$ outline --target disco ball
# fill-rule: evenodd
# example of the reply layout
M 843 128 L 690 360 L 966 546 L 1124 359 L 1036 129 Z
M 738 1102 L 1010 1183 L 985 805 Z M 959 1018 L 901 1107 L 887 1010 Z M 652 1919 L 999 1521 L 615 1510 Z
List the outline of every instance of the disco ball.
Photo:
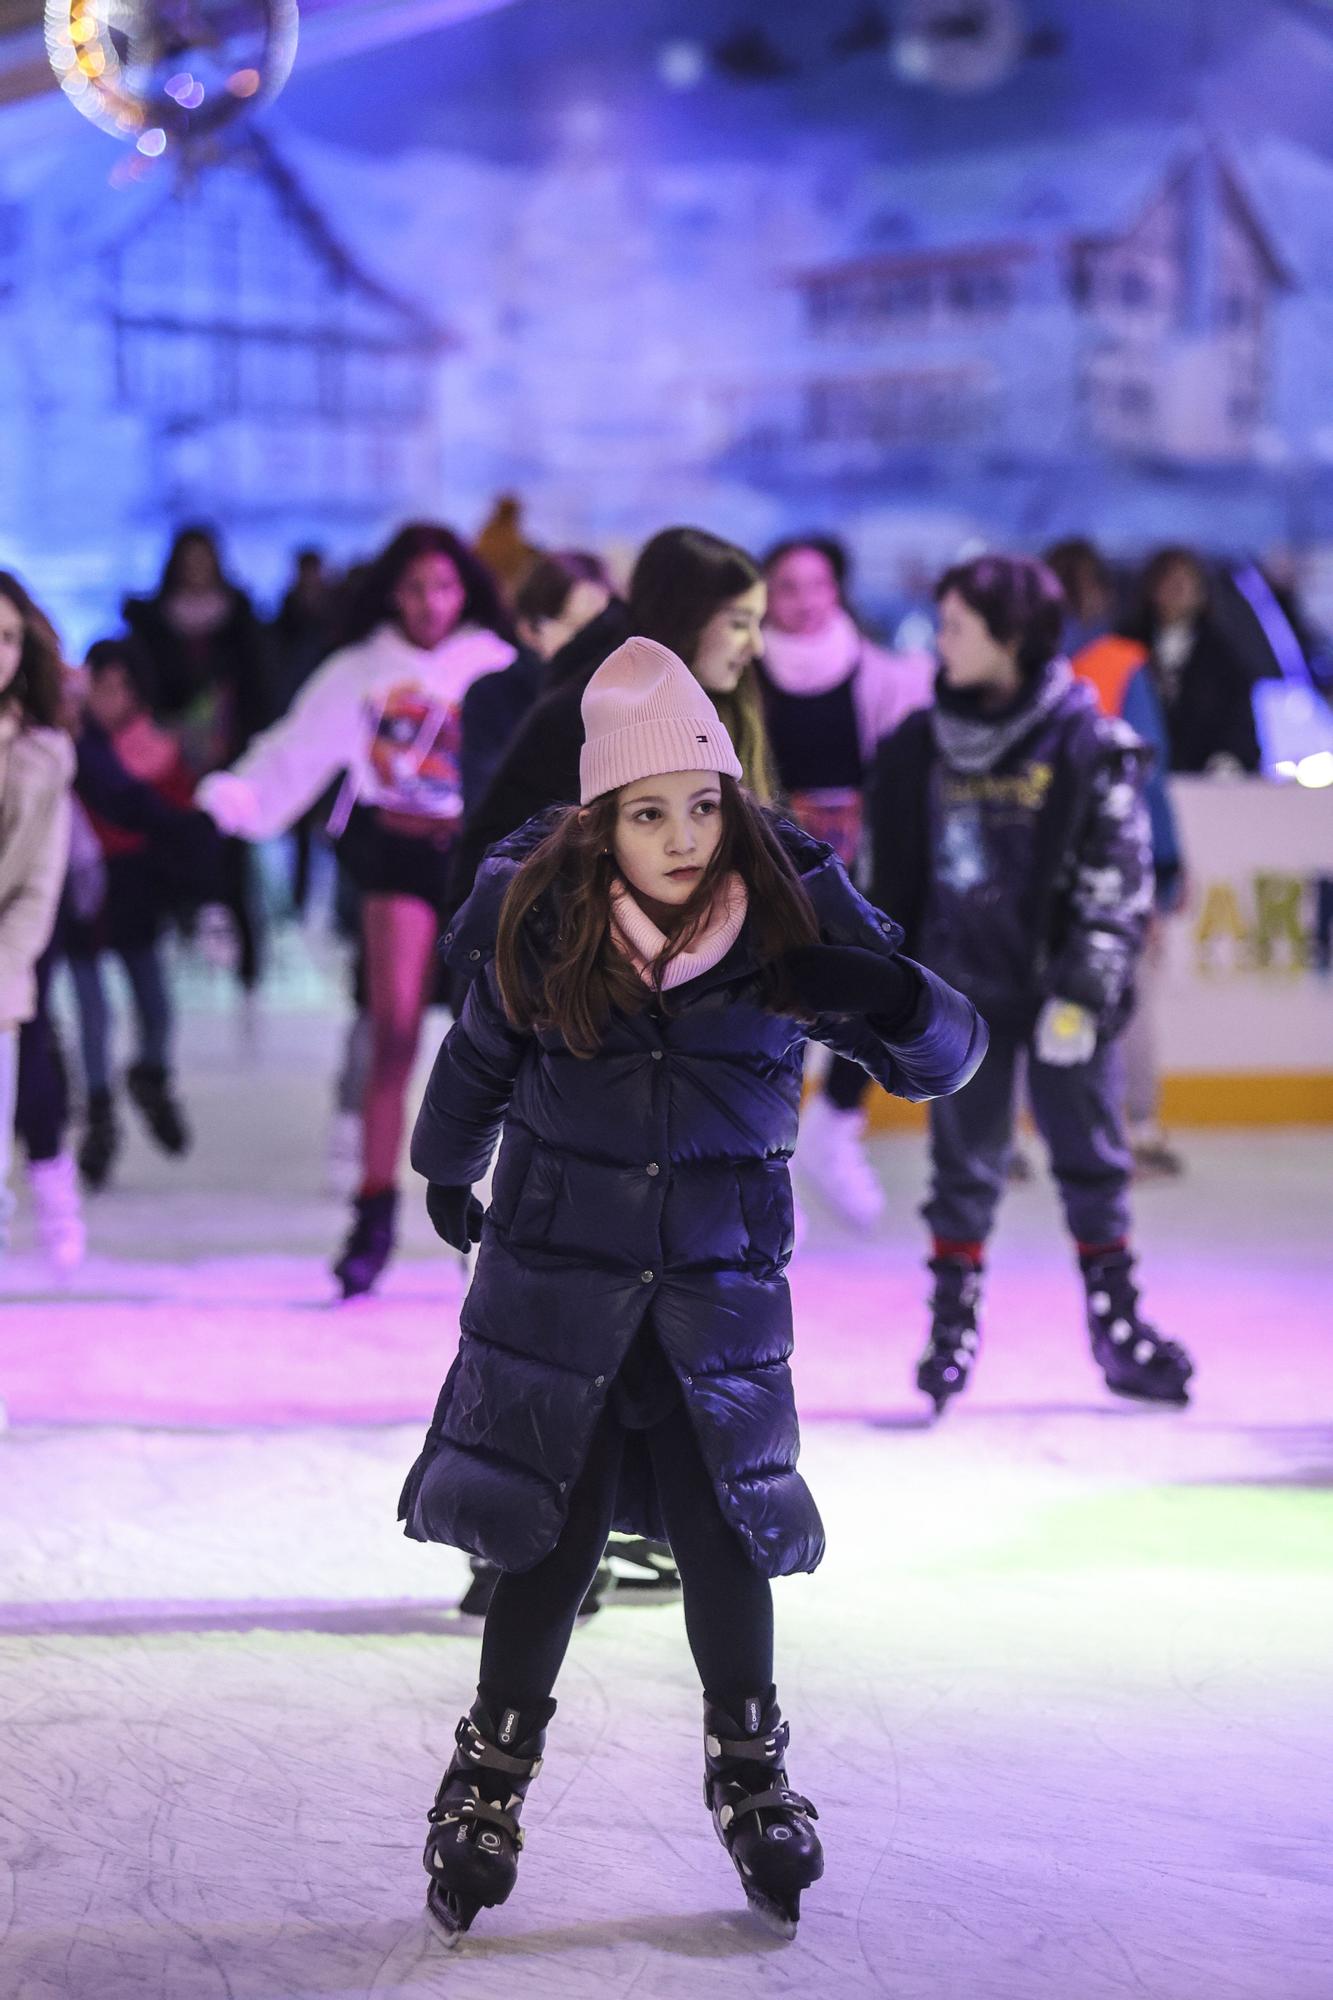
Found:
M 91 121 L 151 158 L 189 140 L 212 134 L 281 90 L 294 65 L 299 23 L 297 0 L 46 0 L 46 44 L 52 68 L 68 99 Z

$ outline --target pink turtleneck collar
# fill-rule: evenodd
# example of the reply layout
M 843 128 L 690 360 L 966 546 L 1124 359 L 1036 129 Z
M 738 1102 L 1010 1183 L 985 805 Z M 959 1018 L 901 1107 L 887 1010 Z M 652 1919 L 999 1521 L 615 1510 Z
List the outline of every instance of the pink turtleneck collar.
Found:
M 720 886 L 707 919 L 690 947 L 667 958 L 660 983 L 663 990 L 672 990 L 707 971 L 720 962 L 738 938 L 748 909 L 748 894 L 742 878 L 733 871 Z M 633 962 L 645 984 L 652 985 L 654 969 L 670 947 L 668 938 L 649 917 L 619 877 L 611 885 L 611 935 L 616 947 Z

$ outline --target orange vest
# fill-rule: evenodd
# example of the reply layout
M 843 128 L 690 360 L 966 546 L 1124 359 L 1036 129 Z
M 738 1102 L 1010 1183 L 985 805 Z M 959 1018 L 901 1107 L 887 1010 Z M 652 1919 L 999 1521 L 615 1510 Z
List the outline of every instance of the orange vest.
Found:
M 1148 649 L 1139 641 L 1107 633 L 1084 647 L 1070 659 L 1074 672 L 1092 687 L 1103 715 L 1118 717 L 1122 712 L 1125 693 L 1132 676 L 1148 661 Z

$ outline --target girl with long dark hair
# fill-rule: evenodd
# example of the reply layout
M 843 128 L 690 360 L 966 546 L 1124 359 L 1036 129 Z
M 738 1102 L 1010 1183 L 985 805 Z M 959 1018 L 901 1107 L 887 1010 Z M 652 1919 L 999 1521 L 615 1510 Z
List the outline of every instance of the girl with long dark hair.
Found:
M 344 643 L 307 682 L 287 716 L 258 738 L 238 764 L 201 785 L 198 799 L 224 832 L 259 841 L 289 828 L 341 770 L 346 776 L 329 828 L 339 842 L 339 858 L 358 888 L 372 1049 L 363 1113 L 362 1176 L 348 1239 L 334 1269 L 346 1297 L 370 1290 L 391 1255 L 396 1233 L 398 1163 L 404 1128 L 404 1099 L 433 982 L 434 956 L 451 852 L 461 824 L 460 719 L 463 696 L 476 678 L 511 665 L 516 652 L 494 580 L 462 539 L 445 526 L 420 522 L 400 530 L 362 577 L 348 612 Z
M 440 1049 L 412 1144 L 435 1229 L 456 1249 L 480 1242 L 458 1353 L 399 1507 L 409 1535 L 483 1555 L 501 1570 L 486 1620 L 478 1691 L 428 1818 L 428 1910 L 448 1938 L 507 1897 L 515 1881 L 523 1797 L 540 1764 L 559 1666 L 612 1526 L 669 1539 L 681 1571 L 687 1636 L 704 1687 L 705 1800 L 752 1905 L 790 1937 L 803 1890 L 823 1872 L 812 1806 L 787 1786 L 787 1732 L 773 1686 L 772 1577 L 815 1568 L 824 1550 L 819 1513 L 797 1470 L 798 1431 L 789 1370 L 792 1207 L 787 1165 L 795 1139 L 805 1044 L 811 1034 L 863 1065 L 887 1088 L 915 1099 L 958 1088 L 980 1061 L 986 1033 L 969 1002 L 900 956 L 898 927 L 860 898 L 831 849 L 765 813 L 740 785 L 741 766 L 715 704 L 677 655 L 636 635 L 606 661 L 584 691 L 580 802 L 539 818 L 490 854 L 446 941 L 471 980 L 462 1014 Z M 485 1172 L 501 1138 L 489 1211 L 470 1192 Z
M 598 667 L 631 632 L 654 639 L 679 656 L 709 694 L 731 738 L 751 793 L 767 805 L 776 791 L 756 675 L 766 597 L 761 569 L 743 549 L 700 528 L 674 527 L 659 532 L 643 546 L 632 573 L 627 604 L 614 598 L 550 659 L 545 693 L 517 730 L 480 806 L 472 809 L 454 861 L 450 890 L 455 905 L 466 899 L 484 852 L 540 811 L 578 800 L 583 732 L 581 697 Z M 605 1581 L 644 1599 L 672 1594 L 679 1584 L 667 1551 L 651 1541 L 621 1539 L 615 1544 L 587 1608 L 595 1609 Z M 469 1615 L 485 1612 L 494 1572 L 475 1560 L 473 1581 L 459 1608 Z M 480 683 L 470 698 L 474 703 L 484 691 Z

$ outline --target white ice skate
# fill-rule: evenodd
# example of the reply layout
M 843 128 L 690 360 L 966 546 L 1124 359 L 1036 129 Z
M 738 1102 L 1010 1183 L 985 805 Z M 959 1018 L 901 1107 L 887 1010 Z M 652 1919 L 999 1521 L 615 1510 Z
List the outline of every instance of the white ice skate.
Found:
M 62 1153 L 53 1159 L 27 1163 L 27 1174 L 32 1206 L 35 1232 L 40 1250 L 57 1272 L 63 1274 L 71 1272 L 82 1263 L 86 1249 L 86 1234 L 75 1162 L 71 1155 Z
M 339 1110 L 334 1114 L 329 1127 L 325 1151 L 323 1180 L 324 1192 L 348 1202 L 361 1184 L 363 1140 L 363 1119 L 360 1113 Z
M 859 1110 L 840 1110 L 821 1094 L 809 1098 L 802 1109 L 795 1163 L 799 1172 L 843 1220 L 859 1230 L 871 1227 L 883 1217 L 886 1205 L 885 1196 L 864 1149 L 865 1117 Z

